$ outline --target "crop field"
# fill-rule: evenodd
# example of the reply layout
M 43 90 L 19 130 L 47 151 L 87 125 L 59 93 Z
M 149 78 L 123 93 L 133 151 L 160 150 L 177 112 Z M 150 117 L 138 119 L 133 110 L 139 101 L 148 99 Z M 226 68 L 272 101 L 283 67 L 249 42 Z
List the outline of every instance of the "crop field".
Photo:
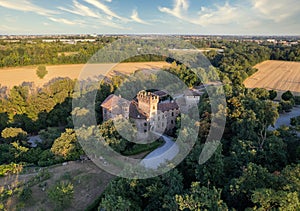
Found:
M 118 73 L 126 74 L 130 74 L 137 70 L 142 69 L 158 69 L 171 65 L 166 62 L 138 62 L 136 63 L 131 63 L 109 64 L 90 64 L 86 66 L 85 64 L 56 65 L 46 66 L 48 73 L 42 80 L 36 74 L 37 66 L 31 66 L 11 68 L 6 68 L 0 69 L 0 85 L 10 88 L 16 85 L 20 85 L 24 82 L 33 82 L 36 86 L 40 87 L 49 81 L 54 78 L 61 77 L 68 77 L 72 79 L 78 78 L 80 74 L 85 74 L 80 78 L 85 78 L 92 77 L 100 75 L 112 76 Z
M 254 66 L 259 70 L 254 74 L 246 79 L 244 83 L 247 88 L 265 88 L 269 90 L 275 90 L 280 93 L 289 90 L 295 93 L 300 93 L 300 62 L 275 61 L 266 61 Z

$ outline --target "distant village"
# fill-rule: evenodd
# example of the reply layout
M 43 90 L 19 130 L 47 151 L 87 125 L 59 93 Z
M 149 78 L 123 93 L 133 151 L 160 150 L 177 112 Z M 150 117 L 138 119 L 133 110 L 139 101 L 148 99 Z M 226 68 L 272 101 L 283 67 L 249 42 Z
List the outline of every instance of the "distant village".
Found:
M 57 42 L 61 42 L 65 44 L 75 44 L 79 42 L 96 42 L 99 38 L 104 37 L 116 37 L 114 38 L 122 37 L 126 37 L 135 36 L 137 35 L 124 34 L 116 35 L 104 34 L 98 35 L 100 34 L 75 34 L 73 35 L 0 35 L 0 41 L 2 41 L 10 43 L 14 43 L 21 42 L 21 40 L 27 40 L 28 43 L 34 43 L 34 40 L 38 39 L 42 40 L 42 42 L 46 43 Z M 294 46 L 300 44 L 300 36 L 283 36 L 285 37 L 278 36 L 274 37 L 264 36 L 229 36 L 207 35 L 172 35 L 172 37 L 176 37 L 181 38 L 187 40 L 214 40 L 223 39 L 232 40 L 238 42 L 254 42 L 258 44 L 270 44 L 286 46 Z M 154 35 L 148 34 L 150 35 L 144 35 L 138 36 L 141 38 L 150 38 L 158 35 Z

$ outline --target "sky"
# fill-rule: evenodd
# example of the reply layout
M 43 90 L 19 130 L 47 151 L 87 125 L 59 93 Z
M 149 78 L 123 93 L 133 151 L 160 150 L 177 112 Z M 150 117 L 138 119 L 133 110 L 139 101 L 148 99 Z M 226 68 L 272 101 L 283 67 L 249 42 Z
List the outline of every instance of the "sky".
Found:
M 39 34 L 150 34 L 190 34 L 213 35 L 300 35 L 300 0 L 229 0 L 225 1 L 217 0 L 107 0 L 0 0 L 0 34 L 22 34 L 26 35 Z

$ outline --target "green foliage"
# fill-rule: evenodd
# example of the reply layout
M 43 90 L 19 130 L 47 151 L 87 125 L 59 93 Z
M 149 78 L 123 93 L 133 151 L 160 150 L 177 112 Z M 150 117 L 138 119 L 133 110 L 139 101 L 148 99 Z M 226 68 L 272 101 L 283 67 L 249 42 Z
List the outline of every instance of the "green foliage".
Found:
M 5 128 L 1 133 L 2 138 L 7 142 L 9 143 L 13 141 L 19 141 L 26 140 L 27 134 L 28 133 L 23 130 L 24 129 L 19 128 L 15 128 L 9 127 L 10 128 Z
M 43 79 L 48 73 L 47 68 L 46 70 L 46 66 L 44 66 L 40 65 L 40 67 L 39 65 L 36 71 L 36 75 L 41 79 Z
M 60 182 L 49 189 L 47 192 L 49 198 L 55 205 L 58 209 L 67 208 L 70 204 L 73 199 L 74 195 L 74 188 L 72 183 L 68 182 Z
M 42 170 L 35 176 L 30 179 L 26 184 L 28 187 L 33 187 L 33 186 L 38 184 L 51 178 L 51 175 L 49 171 L 47 170 L 49 169 L 44 169 Z
M 255 210 L 263 211 L 266 210 L 270 210 L 289 211 L 294 211 L 298 209 L 299 209 L 300 205 L 299 197 L 298 196 L 298 192 L 277 191 L 276 191 L 272 189 L 259 189 L 255 190 L 252 196 L 252 202 L 258 205 L 253 209 Z
M 32 192 L 31 188 L 27 187 L 24 187 L 20 192 L 18 197 L 20 201 L 25 202 L 32 198 Z
M 296 116 L 298 117 L 291 118 L 291 119 L 290 122 L 291 120 L 291 125 L 294 126 L 299 126 L 300 124 L 300 116 Z
M 269 93 L 269 98 L 270 100 L 274 100 L 277 96 L 277 92 L 274 90 L 270 90 Z
M 278 107 L 279 112 L 285 111 L 286 112 L 290 112 L 292 109 L 294 105 L 294 103 L 290 101 L 281 100 L 279 104 L 279 109 Z
M 191 184 L 191 189 L 187 194 L 181 195 L 176 195 L 176 201 L 179 207 L 179 210 L 214 210 L 218 211 L 225 210 L 223 211 L 228 210 L 226 203 L 223 202 L 221 198 L 221 190 L 219 190 L 214 187 L 210 188 L 203 186 L 201 186 L 199 182 L 195 182 Z
M 74 130 L 72 129 L 66 129 L 66 132 L 62 133 L 60 137 L 55 140 L 51 148 L 51 152 L 55 155 L 60 159 L 61 158 L 64 160 L 75 160 L 80 158 L 81 157 L 79 156 L 84 154 L 78 141 Z
M 226 193 L 227 199 L 229 203 L 228 205 L 232 206 L 238 209 L 238 210 L 242 210 L 248 207 L 252 207 L 251 196 L 253 191 L 259 188 L 269 188 L 276 184 L 276 177 L 268 172 L 268 170 L 260 166 L 253 163 L 249 163 L 248 165 L 244 167 L 243 174 L 239 178 L 235 178 L 231 181 L 229 186 L 227 188 Z
M 11 174 L 18 174 L 23 170 L 23 166 L 22 164 L 10 163 L 12 164 L 4 165 L 0 165 L 0 177 L 1 177 Z
M 300 105 L 300 96 L 294 96 L 295 103 L 296 105 Z
M 130 210 L 154 210 L 159 208 L 169 210 L 176 210 L 177 206 L 174 195 L 181 194 L 183 189 L 182 180 L 183 179 L 180 173 L 176 170 L 171 170 L 171 171 L 161 176 L 149 179 L 144 180 L 130 179 L 132 180 L 120 178 L 111 182 L 107 189 L 105 191 L 98 209 L 105 209 L 112 210 L 117 201 L 120 207 L 124 206 L 124 209 L 129 207 Z
M 133 147 L 128 150 L 124 151 L 122 154 L 127 156 L 130 155 L 135 155 L 145 152 L 150 152 L 156 149 L 165 143 L 161 140 L 159 140 L 152 143 L 148 144 L 137 144 L 133 145 Z
M 287 91 L 283 93 L 281 98 L 283 98 L 281 99 L 285 101 L 289 101 L 293 99 L 294 99 L 294 97 L 292 93 L 290 92 L 292 91 Z
M 258 99 L 263 100 L 271 99 L 270 92 L 263 88 L 254 88 L 252 91 L 256 96 Z M 275 95 L 274 99 L 276 97 Z

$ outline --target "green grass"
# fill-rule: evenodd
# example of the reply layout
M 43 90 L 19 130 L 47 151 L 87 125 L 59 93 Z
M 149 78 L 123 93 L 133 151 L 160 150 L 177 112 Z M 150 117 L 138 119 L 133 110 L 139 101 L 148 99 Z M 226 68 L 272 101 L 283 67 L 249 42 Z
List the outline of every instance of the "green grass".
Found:
M 152 151 L 164 144 L 165 143 L 161 140 L 157 140 L 159 141 L 156 141 L 150 144 L 135 144 L 131 149 L 124 152 L 121 154 L 128 156 L 135 155 L 145 152 Z

